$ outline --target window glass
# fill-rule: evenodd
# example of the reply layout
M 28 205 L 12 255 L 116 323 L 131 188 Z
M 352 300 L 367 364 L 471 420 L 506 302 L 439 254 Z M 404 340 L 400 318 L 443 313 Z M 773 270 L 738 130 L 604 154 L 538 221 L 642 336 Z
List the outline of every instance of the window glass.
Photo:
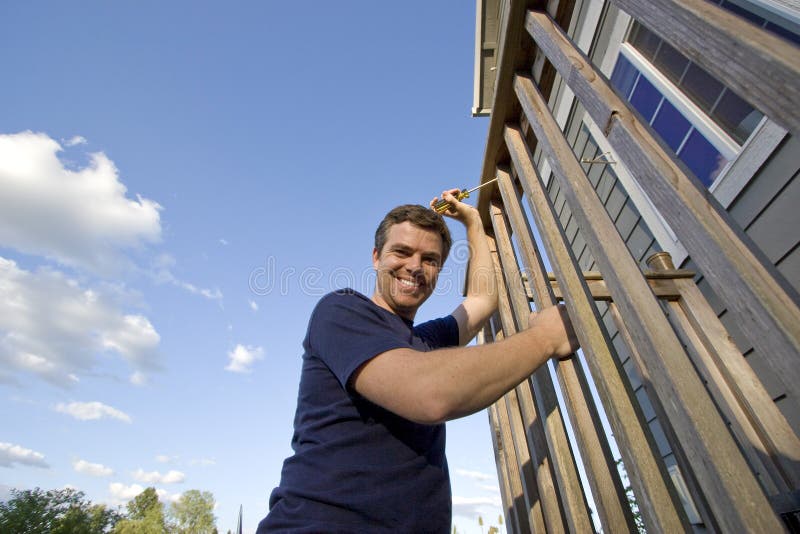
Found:
M 656 70 L 669 79 L 675 86 L 682 93 L 721 127 L 732 139 L 741 144 L 747 139 L 762 118 L 762 114 L 729 90 L 719 81 L 667 43 L 662 41 L 649 30 L 635 21 L 628 42 L 639 52 L 644 55 L 646 53 L 638 46 L 645 45 L 652 58 L 650 62 Z M 716 107 L 724 103 L 724 108 L 717 112 Z
M 640 76 L 629 99 L 630 103 L 639 111 L 647 124 L 651 121 L 663 97 L 663 96 L 647 78 Z
M 627 99 L 639 73 L 631 63 L 625 57 L 620 55 L 614 68 L 611 78 L 611 83 L 619 92 L 623 97 Z
M 628 39 L 631 44 L 644 56 L 649 60 L 651 60 L 655 57 L 658 47 L 662 40 L 645 27 L 635 22 Z
M 712 118 L 724 128 L 727 132 L 731 133 L 733 138 L 741 145 L 754 130 L 760 121 L 762 114 L 754 109 L 737 95 L 730 90 L 726 90 L 712 112 Z
M 694 130 L 689 136 L 679 154 L 680 159 L 684 162 L 706 187 L 710 186 L 720 171 L 727 161 L 699 131 Z
M 674 83 L 679 84 L 688 64 L 690 63 L 688 59 L 666 42 L 662 42 L 654 61 L 655 64 L 659 66 L 662 73 Z
M 724 87 L 723 85 L 704 70 L 695 64 L 692 64 L 688 69 L 684 78 L 680 86 L 684 91 L 701 109 L 708 110 L 712 108 Z
M 652 124 L 654 130 L 659 133 L 668 146 L 677 152 L 690 129 L 692 128 L 691 123 L 679 113 L 677 109 L 668 101 L 664 100 Z

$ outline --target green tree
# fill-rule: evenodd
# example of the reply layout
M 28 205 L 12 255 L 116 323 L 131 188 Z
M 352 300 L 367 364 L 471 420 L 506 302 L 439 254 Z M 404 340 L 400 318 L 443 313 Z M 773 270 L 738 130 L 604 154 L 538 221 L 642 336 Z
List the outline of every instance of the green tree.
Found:
M 170 515 L 174 525 L 176 534 L 211 534 L 216 532 L 215 519 L 213 512 L 215 501 L 212 492 L 196 490 L 188 490 L 182 494 L 179 500 L 171 504 Z
M 116 534 L 164 534 L 168 531 L 167 529 L 164 511 L 164 506 L 159 500 L 154 487 L 148 487 L 127 504 L 128 518 L 117 522 L 113 531 Z
M 0 532 L 14 534 L 18 533 L 33 534 L 102 534 L 110 531 L 120 518 L 118 513 L 101 505 L 94 505 L 86 499 L 83 493 L 74 489 L 52 490 L 46 491 L 36 488 L 32 490 L 11 490 L 12 498 L 0 504 Z

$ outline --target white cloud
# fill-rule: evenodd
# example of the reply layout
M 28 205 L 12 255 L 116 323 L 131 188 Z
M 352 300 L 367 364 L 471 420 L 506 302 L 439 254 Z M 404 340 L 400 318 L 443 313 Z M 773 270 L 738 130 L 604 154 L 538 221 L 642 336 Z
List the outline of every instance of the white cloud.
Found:
M 193 459 L 189 461 L 190 465 L 194 465 L 209 466 L 216 465 L 216 460 L 209 458 L 200 458 L 198 459 Z
M 258 311 L 259 307 L 257 303 L 255 301 L 251 300 L 247 301 L 249 302 L 250 308 L 254 311 Z
M 161 455 L 157 455 L 155 459 L 156 459 L 157 462 L 162 463 L 169 463 L 174 462 L 178 458 L 177 456 Z
M 219 241 L 220 244 L 224 246 L 227 246 L 229 243 L 226 239 L 222 238 L 220 238 Z
M 73 467 L 76 472 L 86 474 L 97 477 L 113 476 L 113 470 L 110 468 L 98 463 L 92 463 L 82 459 L 73 461 Z
M 211 300 L 222 300 L 223 296 L 222 292 L 218 288 L 212 289 L 199 287 L 193 284 L 180 279 L 175 276 L 172 271 L 176 263 L 175 258 L 165 252 L 157 256 L 152 263 L 151 268 L 152 272 L 150 274 L 157 283 L 168 283 L 180 288 L 192 294 L 199 295 Z
M 157 347 L 161 338 L 146 316 L 122 313 L 113 297 L 107 294 L 108 288 L 102 290 L 83 287 L 79 282 L 58 271 L 48 268 L 29 271 L 22 269 L 13 261 L 0 257 L 0 382 L 12 380 L 14 372 L 31 373 L 54 384 L 68 386 L 76 383 L 80 373 L 91 370 L 100 354 L 106 352 L 116 353 L 123 358 L 139 373 L 151 372 L 159 369 Z
M 258 360 L 263 359 L 263 351 L 262 347 L 245 346 L 238 344 L 233 350 L 228 353 L 229 362 L 225 369 L 232 372 L 243 373 L 247 373 L 251 372 L 251 366 Z
M 71 147 L 79 145 L 83 145 L 87 144 L 87 140 L 83 136 L 77 135 L 70 138 L 71 139 L 65 141 L 65 145 L 69 147 Z
M 489 481 L 496 480 L 496 475 L 491 475 L 484 473 L 476 471 L 472 471 L 463 469 L 456 469 L 455 472 L 456 474 L 464 477 L 482 481 Z
M 134 479 L 139 482 L 147 484 L 171 484 L 183 482 L 186 477 L 184 473 L 176 470 L 171 470 L 162 475 L 159 471 L 146 472 L 140 468 L 136 471 L 132 473 Z
M 109 483 L 109 491 L 114 499 L 114 504 L 119 504 L 132 499 L 141 493 L 145 488 L 137 484 L 127 486 L 119 482 Z
M 165 490 L 160 488 L 156 488 L 156 493 L 160 501 L 168 503 L 173 503 L 178 501 L 182 495 L 182 492 L 171 494 Z
M 19 464 L 45 468 L 51 467 L 45 462 L 43 454 L 17 445 L 5 442 L 0 442 L 0 466 L 5 467 L 13 467 L 14 464 Z
M 502 508 L 502 504 L 499 497 L 468 497 L 452 496 L 453 516 L 458 516 L 473 519 L 477 518 L 479 515 L 485 517 L 494 517 L 501 513 Z
M 79 420 L 95 420 L 105 418 L 111 418 L 120 420 L 127 423 L 131 423 L 132 421 L 129 415 L 117 409 L 99 402 L 96 401 L 92 402 L 73 402 L 68 404 L 60 403 L 56 406 L 56 411 L 67 414 Z
M 64 264 L 102 273 L 115 272 L 130 263 L 121 251 L 161 241 L 160 207 L 156 202 L 139 196 L 134 200 L 127 197 L 127 189 L 121 181 L 114 163 L 102 153 L 90 153 L 91 163 L 83 169 L 73 170 L 66 168 L 58 156 L 63 147 L 46 135 L 28 132 L 0 136 L 0 245 L 11 247 L 23 252 L 52 258 Z

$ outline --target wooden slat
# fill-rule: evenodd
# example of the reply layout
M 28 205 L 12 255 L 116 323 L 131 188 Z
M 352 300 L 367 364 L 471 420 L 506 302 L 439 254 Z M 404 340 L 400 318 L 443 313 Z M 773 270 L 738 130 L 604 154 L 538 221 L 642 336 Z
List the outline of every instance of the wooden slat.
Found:
M 530 389 L 523 389 L 518 387 L 505 395 L 511 433 L 520 471 L 527 520 L 532 532 L 545 532 L 545 525 L 542 504 L 558 506 L 555 492 L 548 494 L 542 499 L 539 494 L 532 460 L 527 438 L 529 426 L 541 425 L 541 421 L 533 420 L 523 420 L 523 415 L 520 409 L 522 404 L 534 405 Z M 509 303 L 508 289 L 501 279 L 498 306 L 498 312 L 502 325 L 504 335 L 512 335 L 518 331 L 515 318 Z M 501 273 L 496 246 L 493 238 L 487 237 L 489 241 L 496 272 Z M 546 449 L 537 451 L 538 455 L 547 455 Z M 552 532 L 564 532 L 563 529 L 556 529 Z
M 613 532 L 634 531 L 635 525 L 625 492 L 618 475 L 616 465 L 596 408 L 589 392 L 589 388 L 577 357 L 559 362 L 556 367 L 581 455 L 586 465 L 586 472 L 601 523 L 606 531 Z M 505 272 L 508 278 L 519 280 L 516 291 L 509 290 L 512 306 L 518 319 L 527 319 L 530 311 L 521 281 L 514 273 L 519 273 L 517 261 L 514 255 L 507 221 L 501 207 L 492 206 L 492 219 L 498 251 Z M 554 306 L 555 300 L 549 291 L 544 291 L 540 288 L 535 298 L 539 309 Z M 526 271 L 532 273 L 530 263 L 538 270 L 534 279 L 543 279 L 545 274 L 544 266 L 533 258 L 526 261 Z M 517 199 L 509 200 L 516 204 L 508 207 L 509 211 L 513 210 L 518 224 L 522 213 Z M 503 170 L 498 170 L 498 176 L 502 176 L 505 185 L 510 184 L 510 178 Z M 528 251 L 539 259 L 539 254 L 534 251 Z M 525 239 L 526 245 L 530 245 L 530 239 Z
M 796 134 L 800 134 L 800 48 L 758 27 L 752 23 L 706 0 L 611 0 L 620 8 L 642 23 L 724 84 L 776 122 Z
M 608 311 L 617 329 L 618 334 L 628 349 L 630 357 L 641 380 L 660 427 L 670 446 L 677 462 L 687 490 L 706 528 L 713 532 L 720 531 L 719 527 L 709 509 L 685 452 L 680 446 L 675 446 L 679 441 L 669 422 L 669 418 L 658 397 L 653 397 L 649 392 L 653 390 L 648 386 L 651 382 L 650 371 L 640 353 L 638 347 L 631 336 L 626 323 L 620 314 L 618 307 L 613 301 L 608 304 Z
M 500 428 L 497 416 L 498 403 L 497 402 L 487 408 L 487 412 L 489 423 L 497 473 L 501 496 L 502 506 L 505 518 L 506 524 L 516 526 L 516 518 L 513 512 L 513 499 L 511 489 L 509 483 L 505 453 L 503 449 L 504 445 L 502 441 Z M 494 338 L 491 327 L 491 318 L 479 333 L 476 340 L 478 344 L 483 344 L 493 342 Z M 518 526 L 512 531 L 519 531 Z
M 526 21 L 526 28 L 567 82 L 596 124 L 600 126 L 611 145 L 689 252 L 711 286 L 734 315 L 741 330 L 759 353 L 769 355 L 765 360 L 782 382 L 786 392 L 800 399 L 800 297 L 733 221 L 696 178 L 687 176 L 674 158 L 666 154 L 655 139 L 648 126 L 640 123 L 627 104 L 616 95 L 603 76 L 545 13 L 529 12 Z M 792 84 L 797 88 L 800 84 L 795 80 Z
M 544 101 L 530 78 L 518 75 L 515 79 L 515 90 L 523 109 L 564 193 L 592 254 L 604 275 L 608 286 L 628 325 L 631 334 L 650 371 L 652 383 L 669 416 L 670 423 L 684 448 L 716 519 L 723 527 L 733 532 L 754 531 L 766 532 L 781 531 L 781 522 L 775 514 L 693 369 L 686 362 L 686 355 L 635 261 L 632 257 Z
M 567 515 L 570 511 L 562 509 L 558 486 L 553 477 L 551 455 L 555 462 L 575 464 L 568 447 L 554 451 L 550 450 L 544 426 L 546 422 L 538 414 L 536 395 L 532 389 L 529 380 L 524 380 L 515 390 L 531 453 L 536 464 L 536 476 L 539 494 L 542 500 L 541 515 L 547 526 L 547 532 L 551 534 L 563 533 L 567 532 Z M 499 281 L 502 288 L 499 294 L 498 312 L 505 334 L 510 335 L 518 331 L 519 318 L 512 311 L 509 294 L 519 293 L 520 290 L 515 280 L 519 280 L 519 274 L 504 270 L 500 265 L 499 252 L 493 239 L 489 238 L 490 248 L 497 253 L 493 254 L 496 272 L 503 272 L 503 276 Z
M 500 434 L 503 444 L 503 452 L 505 456 L 507 477 L 511 491 L 512 503 L 512 510 L 519 533 L 523 534 L 532 532 L 528 518 L 528 512 L 522 483 L 520 466 L 513 443 L 513 439 L 511 431 L 506 396 L 495 402 L 497 419 L 500 430 Z
M 680 298 L 680 293 L 674 281 L 669 279 L 648 279 L 648 283 L 656 296 L 662 299 L 671 300 L 676 300 Z M 612 298 L 604 279 L 586 279 L 586 284 L 591 294 L 592 298 L 596 301 L 611 301 Z M 552 288 L 554 295 L 557 300 L 564 300 L 564 295 L 560 285 L 556 280 L 552 284 Z M 528 292 L 529 298 L 533 298 L 532 290 Z
M 503 508 L 506 524 L 510 525 L 513 532 L 518 532 L 519 528 L 516 523 L 516 515 L 513 508 L 513 501 L 512 492 L 510 487 L 508 470 L 505 453 L 503 449 L 504 445 L 501 438 L 501 430 L 498 421 L 496 411 L 503 401 L 497 401 L 487 409 L 495 458 L 495 462 L 500 489 Z
M 547 254 L 558 279 L 562 280 L 568 310 L 616 438 L 644 519 L 649 532 L 673 533 L 686 530 L 689 526 L 678 497 L 670 485 L 666 483 L 668 476 L 639 408 L 618 361 L 610 351 L 610 342 L 601 327 L 595 309 L 589 302 L 583 280 L 576 262 L 561 235 L 561 231 L 528 148 L 518 128 L 506 127 L 506 143 L 523 187 Z M 549 290 L 539 267 L 532 260 L 535 249 L 530 233 L 526 232 L 516 193 L 508 177 L 498 174 L 500 190 L 526 264 L 526 269 L 535 285 L 541 286 L 535 293 L 544 295 Z
M 538 491 L 533 463 L 528 446 L 516 388 L 508 392 L 505 396 L 508 411 L 512 437 L 521 471 L 521 477 L 527 510 L 527 517 L 531 531 L 535 533 L 541 533 L 546 532 L 543 511 L 543 503 Z
M 505 0 L 500 4 L 502 11 L 499 18 L 502 23 L 498 39 L 498 55 L 496 59 L 496 75 L 491 117 L 489 125 L 480 181 L 482 183 L 492 179 L 500 152 L 503 147 L 503 127 L 507 117 L 519 115 L 519 106 L 513 96 L 513 74 L 531 61 L 533 45 L 525 34 L 524 23 L 527 10 L 533 7 L 541 7 L 545 2 L 530 0 Z M 489 186 L 478 193 L 477 207 L 483 218 L 485 227 L 490 227 L 488 206 L 495 186 Z
M 746 417 L 741 424 L 745 426 L 752 426 L 758 437 L 758 441 L 744 445 L 761 449 L 769 458 L 766 463 L 774 463 L 774 468 L 781 474 L 772 480 L 778 491 L 800 490 L 800 441 L 752 369 L 736 347 L 719 319 L 692 280 L 675 281 L 683 297 L 675 305 L 680 307 L 710 359 L 705 365 L 717 368 L 720 389 L 728 389 L 735 400 L 730 400 L 730 405 L 739 404 Z

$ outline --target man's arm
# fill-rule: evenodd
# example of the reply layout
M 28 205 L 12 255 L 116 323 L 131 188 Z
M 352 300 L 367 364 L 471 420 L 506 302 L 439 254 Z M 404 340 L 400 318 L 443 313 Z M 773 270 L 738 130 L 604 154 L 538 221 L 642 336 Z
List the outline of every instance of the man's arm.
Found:
M 478 346 L 448 348 L 427 352 L 420 352 L 410 349 L 393 349 L 376 356 L 361 366 L 351 378 L 351 384 L 359 394 L 373 402 L 407 419 L 425 424 L 434 424 L 471 414 L 488 406 L 529 376 L 551 357 L 566 357 L 577 349 L 578 345 L 564 307 L 559 305 L 531 315 L 529 328 L 502 341 Z
M 458 189 L 443 192 L 442 198 L 450 203 L 452 207 L 444 214 L 462 222 L 466 228 L 470 253 L 469 270 L 467 275 L 465 300 L 451 313 L 458 323 L 459 331 L 459 344 L 463 346 L 473 339 L 485 322 L 497 310 L 498 295 L 496 277 L 494 266 L 481 219 L 478 211 L 470 206 L 459 202 L 454 196 Z M 432 207 L 438 199 L 434 198 L 431 202 Z

